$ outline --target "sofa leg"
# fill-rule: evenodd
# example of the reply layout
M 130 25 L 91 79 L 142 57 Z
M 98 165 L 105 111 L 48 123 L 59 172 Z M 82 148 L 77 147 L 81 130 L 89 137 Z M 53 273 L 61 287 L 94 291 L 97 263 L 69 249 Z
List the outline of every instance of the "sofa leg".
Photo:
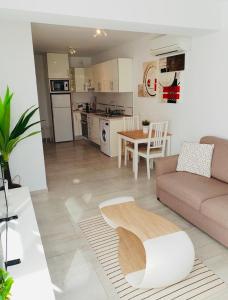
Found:
M 161 198 L 157 197 L 157 200 L 160 201 L 160 199 Z

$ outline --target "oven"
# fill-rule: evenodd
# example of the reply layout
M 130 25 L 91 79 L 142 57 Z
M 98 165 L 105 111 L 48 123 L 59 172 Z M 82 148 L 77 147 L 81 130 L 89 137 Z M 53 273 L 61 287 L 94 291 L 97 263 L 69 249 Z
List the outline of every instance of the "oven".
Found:
M 81 122 L 82 132 L 82 136 L 86 137 L 87 139 L 88 137 L 88 125 L 87 114 L 85 113 L 81 113 Z
M 70 91 L 69 84 L 69 80 L 59 80 L 61 79 L 55 80 L 51 79 L 50 82 L 50 92 L 53 93 L 61 93 L 68 92 Z

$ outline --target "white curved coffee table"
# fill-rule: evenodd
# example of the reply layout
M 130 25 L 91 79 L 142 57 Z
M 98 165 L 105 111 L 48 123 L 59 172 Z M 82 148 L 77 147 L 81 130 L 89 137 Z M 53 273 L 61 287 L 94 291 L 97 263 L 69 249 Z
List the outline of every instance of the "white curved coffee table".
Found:
M 120 197 L 103 202 L 99 205 L 102 215 L 107 223 L 116 230 L 119 236 L 119 262 L 123 273 L 127 281 L 133 286 L 139 288 L 161 288 L 173 284 L 182 280 L 189 274 L 193 267 L 195 255 L 193 245 L 188 235 L 173 223 L 162 217 L 151 212 L 138 207 L 132 197 Z

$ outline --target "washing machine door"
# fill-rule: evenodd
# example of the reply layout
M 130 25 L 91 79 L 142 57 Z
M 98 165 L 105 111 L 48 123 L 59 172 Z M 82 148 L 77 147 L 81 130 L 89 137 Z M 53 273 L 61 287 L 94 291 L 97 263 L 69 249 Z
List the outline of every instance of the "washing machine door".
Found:
M 109 126 L 108 122 L 105 122 L 102 127 L 101 130 L 101 142 L 105 144 L 109 143 Z

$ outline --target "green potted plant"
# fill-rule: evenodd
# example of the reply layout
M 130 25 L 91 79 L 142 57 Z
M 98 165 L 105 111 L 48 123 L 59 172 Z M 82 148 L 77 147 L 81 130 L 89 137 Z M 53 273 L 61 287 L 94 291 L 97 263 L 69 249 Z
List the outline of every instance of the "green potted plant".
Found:
M 0 269 L 0 300 L 9 300 L 11 293 L 10 295 L 11 288 L 14 282 L 13 278 L 11 277 L 10 276 L 8 272 L 3 269 Z
M 13 183 L 11 177 L 9 165 L 9 158 L 11 153 L 18 143 L 27 138 L 36 134 L 40 133 L 40 131 L 35 131 L 31 132 L 26 135 L 25 134 L 28 130 L 30 128 L 36 124 L 40 123 L 42 121 L 38 121 L 31 123 L 31 119 L 34 114 L 38 109 L 33 106 L 27 109 L 21 116 L 12 130 L 11 127 L 11 102 L 13 95 L 8 86 L 7 88 L 3 100 L 0 96 L 0 152 L 1 152 L 4 175 L 5 178 L 8 182 L 8 188 L 15 188 L 21 186 Z
M 143 120 L 142 123 L 143 129 L 143 133 L 146 134 L 149 132 L 149 128 L 150 122 L 147 120 Z

